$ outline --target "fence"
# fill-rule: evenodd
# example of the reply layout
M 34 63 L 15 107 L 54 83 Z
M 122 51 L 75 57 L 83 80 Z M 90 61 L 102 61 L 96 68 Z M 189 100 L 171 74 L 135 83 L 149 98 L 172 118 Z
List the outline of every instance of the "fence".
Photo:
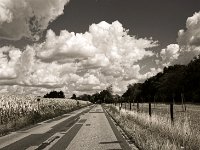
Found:
M 173 125 L 175 118 L 175 113 L 178 113 L 177 117 L 178 116 L 181 114 L 184 114 L 185 116 L 186 110 L 186 106 L 184 107 L 181 105 L 176 105 L 172 103 L 170 104 L 153 103 L 115 103 L 112 105 L 118 106 L 120 111 L 123 107 L 126 110 L 133 110 L 139 112 L 143 112 L 148 113 L 150 117 L 151 117 L 153 113 L 159 114 L 162 115 L 168 115 L 168 118 L 169 116 Z

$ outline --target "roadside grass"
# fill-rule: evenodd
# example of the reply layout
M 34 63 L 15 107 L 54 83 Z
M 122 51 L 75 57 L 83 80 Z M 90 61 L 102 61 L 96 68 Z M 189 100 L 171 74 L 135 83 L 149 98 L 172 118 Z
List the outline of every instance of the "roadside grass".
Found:
M 89 102 L 83 101 L 78 101 L 70 99 L 56 99 L 40 98 L 40 102 L 39 100 L 38 102 L 36 97 L 17 95 L 0 95 L 0 136 L 6 135 L 10 132 L 20 129 L 29 125 L 32 125 L 45 120 L 56 117 L 61 115 L 86 106 L 90 104 Z
M 120 112 L 118 108 L 118 107 L 111 105 L 107 105 L 105 108 L 109 113 L 118 123 L 126 132 L 132 139 L 135 143 L 138 148 L 144 150 L 182 150 L 180 149 L 187 150 L 199 150 L 200 148 L 200 137 L 199 132 L 191 127 L 191 122 L 189 121 L 187 116 L 185 115 L 184 119 L 180 117 L 181 118 L 176 118 L 176 120 L 173 125 L 170 120 L 167 116 L 163 116 L 155 114 L 156 113 L 152 114 L 152 117 L 149 117 L 148 113 L 142 112 L 133 111 L 129 111 L 122 108 Z
M 174 118 L 176 122 L 177 117 L 180 120 L 184 121 L 185 120 L 185 116 L 187 116 L 187 118 L 190 123 L 190 127 L 198 132 L 200 132 L 200 105 L 188 104 L 186 104 L 186 108 L 187 108 L 186 112 L 182 110 L 182 105 L 178 104 L 174 105 Z M 160 116 L 164 116 L 170 119 L 170 111 L 169 104 L 155 103 L 154 105 L 152 102 L 152 114 L 155 114 Z M 140 112 L 147 113 L 149 112 L 149 104 L 147 103 L 140 103 L 140 108 L 139 106 Z M 136 104 L 133 105 L 133 102 L 132 104 L 132 110 L 137 111 Z M 128 110 L 130 106 L 127 102 L 126 107 L 127 111 Z M 124 102 L 122 108 L 125 108 L 125 104 Z M 118 105 L 119 107 L 119 104 Z

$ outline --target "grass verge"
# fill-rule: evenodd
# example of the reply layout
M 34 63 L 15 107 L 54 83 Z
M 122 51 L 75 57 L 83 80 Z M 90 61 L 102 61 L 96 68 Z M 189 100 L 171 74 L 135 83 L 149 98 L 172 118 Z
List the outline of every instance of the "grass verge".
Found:
M 115 119 L 122 129 L 126 131 L 135 143 L 138 148 L 144 150 L 182 150 L 180 149 L 187 150 L 199 150 L 200 148 L 200 138 L 199 133 L 194 130 L 190 128 L 190 123 L 187 118 L 186 116 L 184 120 L 181 118 L 177 118 L 175 123 L 171 125 L 171 121 L 166 117 L 153 114 L 151 118 L 147 113 L 138 112 L 134 111 L 127 111 L 123 109 L 119 111 L 118 107 L 111 105 L 106 105 L 106 109 L 113 118 Z

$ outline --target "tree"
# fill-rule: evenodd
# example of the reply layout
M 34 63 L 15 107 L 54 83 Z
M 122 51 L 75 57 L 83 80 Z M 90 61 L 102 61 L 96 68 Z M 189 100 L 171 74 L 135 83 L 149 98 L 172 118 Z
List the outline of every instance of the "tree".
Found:
M 167 97 L 166 101 L 169 102 L 175 102 L 175 100 L 180 101 L 181 97 L 181 95 L 184 91 L 183 83 L 184 81 L 184 75 L 185 66 L 181 65 L 175 65 L 164 69 L 163 75 L 159 79 L 157 82 L 157 93 L 163 93 L 161 94 L 166 96 L 164 97 Z
M 185 96 L 186 100 L 189 100 L 194 103 L 200 103 L 200 55 L 196 57 L 187 65 L 185 76 L 184 87 L 185 92 Z
M 112 103 L 113 101 L 113 97 L 112 92 L 113 94 L 112 85 L 109 86 L 105 89 L 107 90 L 103 90 L 99 93 L 95 93 L 95 94 L 91 96 L 94 97 L 95 101 L 98 103 Z
M 74 93 L 71 98 L 72 99 L 76 99 L 76 95 Z
M 46 94 L 45 96 L 44 94 L 44 98 L 65 98 L 65 96 L 63 92 L 64 91 L 58 91 L 60 92 L 55 91 L 51 91 L 51 92 Z
M 128 100 L 129 102 L 133 101 L 134 102 L 139 102 L 137 103 L 141 102 L 142 96 L 142 85 L 144 84 L 140 83 L 136 83 L 132 85 L 130 84 L 129 83 L 128 88 L 127 90 L 122 96 L 125 100 L 126 98 L 126 102 Z
M 78 100 L 88 101 L 92 102 L 91 99 L 91 95 L 86 94 L 82 94 L 84 95 L 81 95 L 75 98 Z

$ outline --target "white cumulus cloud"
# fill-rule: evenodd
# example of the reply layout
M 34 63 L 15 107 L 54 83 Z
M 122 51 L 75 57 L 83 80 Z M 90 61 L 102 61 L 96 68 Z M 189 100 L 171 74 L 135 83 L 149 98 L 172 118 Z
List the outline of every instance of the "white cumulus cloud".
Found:
M 166 66 L 167 66 L 171 65 L 171 61 L 172 62 L 177 59 L 178 59 L 178 58 L 180 54 L 180 49 L 178 44 L 171 44 L 167 46 L 167 48 L 161 50 L 160 55 L 163 61 L 163 65 Z
M 179 35 L 178 39 L 178 43 L 181 45 L 189 45 L 200 46 L 200 12 L 196 13 L 191 17 L 188 18 L 186 22 L 186 28 L 188 28 L 184 31 L 185 30 L 180 30 L 178 34 Z
M 160 55 L 162 59 L 162 61 L 158 62 L 160 61 L 156 60 L 157 64 L 162 64 L 163 66 L 167 66 L 177 64 L 187 64 L 196 56 L 200 54 L 200 12 L 196 12 L 198 13 L 194 13 L 194 15 L 188 18 L 186 22 L 186 30 L 181 29 L 178 33 L 177 44 L 171 44 L 166 47 L 166 48 L 161 50 Z
M 9 47 L 5 46 L 6 47 L 1 47 L 0 50 L 0 79 L 12 79 L 17 77 L 16 70 L 16 66 L 18 61 L 21 56 L 21 52 L 22 53 L 20 50 L 13 47 Z
M 1 0 L 0 3 L 0 38 L 12 40 L 18 40 L 22 38 L 23 37 L 27 37 L 36 40 L 38 39 L 42 31 L 46 29 L 49 23 L 56 19 L 57 17 L 63 13 L 64 7 L 69 1 L 70 0 Z
M 92 24 L 87 32 L 83 33 L 75 33 L 64 30 L 60 32 L 60 35 L 56 35 L 52 30 L 48 30 L 45 41 L 41 43 L 27 46 L 23 52 L 16 50 L 20 52 L 18 55 L 13 52 L 8 55 L 14 62 L 11 66 L 12 72 L 7 71 L 7 75 L 2 75 L 3 79 L 0 78 L 0 84 L 5 86 L 15 84 L 16 88 L 26 92 L 26 90 L 20 87 L 28 87 L 29 91 L 33 91 L 37 88 L 42 89 L 62 89 L 69 94 L 75 93 L 79 94 L 84 92 L 91 93 L 104 89 L 112 83 L 115 92 L 122 93 L 130 82 L 136 82 L 142 80 L 146 77 L 152 75 L 155 70 L 150 70 L 149 74 L 140 74 L 140 68 L 139 61 L 147 57 L 151 57 L 155 55 L 151 50 L 146 50 L 158 45 L 157 42 L 146 38 L 137 38 L 134 36 L 129 35 L 128 31 L 124 28 L 120 22 L 116 21 L 110 24 L 104 21 L 97 24 Z M 9 69 L 8 61 L 9 57 L 4 60 L 5 67 Z M 8 78 L 12 78 L 13 79 L 8 82 Z M 15 55 L 15 61 L 13 57 L 11 57 Z M 49 90 L 41 90 L 45 92 Z

